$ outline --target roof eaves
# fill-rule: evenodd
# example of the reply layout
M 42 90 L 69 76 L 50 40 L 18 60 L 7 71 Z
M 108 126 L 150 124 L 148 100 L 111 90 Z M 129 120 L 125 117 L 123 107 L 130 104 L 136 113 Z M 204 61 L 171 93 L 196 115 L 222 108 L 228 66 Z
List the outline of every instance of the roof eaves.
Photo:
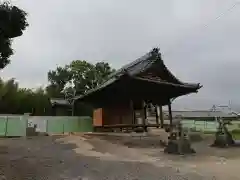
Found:
M 94 89 L 92 89 L 87 92 L 83 95 L 81 95 L 74 97 L 74 100 L 77 100 L 87 96 L 92 93 L 95 92 L 96 92 L 110 85 L 118 79 L 116 76 L 114 77 L 113 77 L 110 79 L 106 81 L 106 82 Z
M 129 76 L 133 76 L 140 73 L 150 66 L 155 60 L 154 58 L 150 58 L 152 57 L 155 50 L 151 50 L 153 51 L 147 53 L 143 56 L 132 62 L 124 66 L 115 72 L 109 75 L 108 80 L 96 88 L 88 91 L 86 94 L 78 96 L 75 97 L 74 100 L 80 99 L 92 93 L 102 89 L 111 84 L 124 75 L 128 74 Z M 142 64 L 148 61 L 149 61 L 148 63 L 141 67 L 140 64 Z
M 159 84 L 164 84 L 173 86 L 178 87 L 188 88 L 192 88 L 197 90 L 201 88 L 202 86 L 199 85 L 201 84 L 177 84 L 171 83 L 164 81 L 158 81 L 150 79 L 143 78 L 139 77 L 134 77 L 134 79 L 139 80 L 151 82 Z

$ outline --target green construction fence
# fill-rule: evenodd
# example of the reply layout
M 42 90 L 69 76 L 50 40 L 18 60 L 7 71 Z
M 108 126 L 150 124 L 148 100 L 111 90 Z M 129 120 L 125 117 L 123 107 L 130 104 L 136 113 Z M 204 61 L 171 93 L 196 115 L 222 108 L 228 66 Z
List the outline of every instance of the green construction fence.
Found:
M 47 120 L 47 126 L 46 131 L 49 133 L 57 133 L 57 134 L 73 132 L 92 132 L 93 130 L 92 118 L 90 117 L 70 117 L 66 118 L 62 117 L 57 117 L 51 117 L 51 119 Z
M 25 116 L 0 116 L 0 136 L 15 137 L 22 136 L 26 136 L 26 130 L 30 125 L 31 123 L 31 127 L 35 124 L 37 127 L 37 131 L 42 132 L 44 132 L 54 134 L 60 134 L 72 132 L 92 132 L 93 130 L 92 119 L 91 117 L 86 117 L 64 116 L 27 116 L 23 115 Z
M 27 118 L 26 116 L 2 116 L 4 117 L 0 117 L 0 136 L 26 136 Z

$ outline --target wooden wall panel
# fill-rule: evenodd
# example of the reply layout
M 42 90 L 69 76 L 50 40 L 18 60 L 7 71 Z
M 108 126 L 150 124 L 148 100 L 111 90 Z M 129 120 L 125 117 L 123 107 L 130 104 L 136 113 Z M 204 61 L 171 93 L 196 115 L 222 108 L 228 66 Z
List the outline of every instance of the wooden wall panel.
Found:
M 93 119 L 93 125 L 96 126 L 110 125 L 119 124 L 132 124 L 133 120 L 133 113 L 131 109 L 131 107 L 129 103 L 123 103 L 125 104 L 120 104 L 102 108 L 96 109 L 94 110 Z
M 93 113 L 93 125 L 96 126 L 102 126 L 103 124 L 103 109 L 101 108 L 97 108 L 99 109 L 95 109 Z
M 104 123 L 108 125 L 117 124 L 131 124 L 133 120 L 133 114 L 129 104 L 125 103 L 127 104 L 122 104 L 109 107 L 105 108 L 104 109 L 105 115 L 104 119 Z

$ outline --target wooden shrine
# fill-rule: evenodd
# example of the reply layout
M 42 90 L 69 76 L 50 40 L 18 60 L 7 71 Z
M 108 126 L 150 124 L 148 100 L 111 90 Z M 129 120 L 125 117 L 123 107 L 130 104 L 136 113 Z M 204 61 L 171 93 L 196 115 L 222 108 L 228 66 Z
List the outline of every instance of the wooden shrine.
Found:
M 167 105 L 169 110 L 170 128 L 172 124 L 171 104 L 173 99 L 177 98 L 177 97 L 191 93 L 196 93 L 201 88 L 200 84 L 185 83 L 176 78 L 166 67 L 162 59 L 158 48 L 154 48 L 153 50 L 129 64 L 124 66 L 109 76 L 108 80 L 95 89 L 91 90 L 83 96 L 79 96 L 75 98 L 75 101 L 80 101 L 92 104 L 95 108 L 93 116 L 94 127 L 109 128 L 142 127 L 147 131 L 147 127 L 164 127 L 162 111 L 162 106 Z M 156 124 L 147 124 L 146 119 L 146 109 L 148 104 L 152 103 L 156 108 Z M 140 117 L 137 117 L 137 112 Z

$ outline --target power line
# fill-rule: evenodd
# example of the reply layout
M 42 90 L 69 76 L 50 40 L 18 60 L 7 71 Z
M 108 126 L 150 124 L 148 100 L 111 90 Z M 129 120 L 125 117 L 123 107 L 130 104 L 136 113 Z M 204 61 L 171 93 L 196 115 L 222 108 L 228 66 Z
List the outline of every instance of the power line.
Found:
M 229 13 L 233 11 L 235 7 L 236 9 L 237 5 L 240 5 L 240 1 L 235 1 L 232 6 L 231 6 L 223 12 L 217 16 L 212 20 L 204 25 L 199 29 L 198 30 L 202 29 L 203 30 L 204 28 L 208 28 L 211 24 L 212 26 L 212 23 L 218 20 Z M 185 36 L 183 40 L 182 38 L 182 41 L 180 41 L 171 48 L 169 50 L 165 51 L 164 55 L 165 54 L 167 54 L 173 51 L 174 50 L 174 46 L 181 44 L 181 43 L 186 41 L 183 41 L 187 38 Z M 194 32 L 196 32 L 195 30 Z M 201 30 L 200 32 L 202 32 Z

